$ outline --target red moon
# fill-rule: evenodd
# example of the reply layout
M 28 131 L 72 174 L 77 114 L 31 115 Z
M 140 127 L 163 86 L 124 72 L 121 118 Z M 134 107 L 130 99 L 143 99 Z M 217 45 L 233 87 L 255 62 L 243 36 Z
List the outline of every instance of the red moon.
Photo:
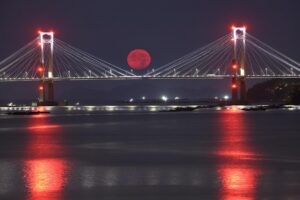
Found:
M 151 61 L 151 57 L 149 53 L 145 50 L 141 49 L 136 49 L 132 51 L 131 51 L 128 56 L 127 59 L 128 65 L 133 69 L 137 70 L 141 70 L 145 69 L 150 65 Z

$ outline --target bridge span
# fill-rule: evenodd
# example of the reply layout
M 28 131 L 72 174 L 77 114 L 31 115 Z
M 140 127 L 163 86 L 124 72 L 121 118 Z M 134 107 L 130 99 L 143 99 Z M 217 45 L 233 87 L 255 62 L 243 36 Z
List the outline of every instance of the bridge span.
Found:
M 127 68 L 116 66 L 112 64 L 68 44 L 54 37 L 54 32 L 42 32 L 41 30 L 36 38 L 8 57 L 0 62 L 0 82 L 23 82 L 27 81 L 38 82 L 38 100 L 41 105 L 47 102 L 54 103 L 54 82 L 59 81 L 75 81 L 136 80 L 184 80 L 231 79 L 230 89 L 232 94 L 232 103 L 241 103 L 246 102 L 246 79 L 281 79 L 300 78 L 300 63 L 273 48 L 246 32 L 246 27 L 232 27 L 232 32 L 186 55 L 160 67 L 151 69 L 140 76 Z

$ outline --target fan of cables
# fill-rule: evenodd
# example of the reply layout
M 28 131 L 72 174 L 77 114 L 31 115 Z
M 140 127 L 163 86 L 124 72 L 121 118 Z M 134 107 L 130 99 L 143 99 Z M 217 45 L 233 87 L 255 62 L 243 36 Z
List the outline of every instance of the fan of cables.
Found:
M 187 77 L 228 77 L 232 75 L 231 68 L 232 60 L 234 56 L 234 44 L 232 40 L 232 34 L 228 34 L 213 42 L 178 59 L 148 73 L 143 77 L 158 77 L 165 78 L 172 77 L 176 78 Z M 55 39 L 53 52 L 45 45 L 44 52 L 44 75 L 47 79 L 47 71 L 49 66 L 53 64 L 53 79 L 93 79 L 120 78 L 124 77 L 132 78 L 137 77 L 132 73 L 85 52 L 58 39 Z M 296 61 L 283 54 L 249 34 L 247 34 L 245 45 L 236 46 L 237 58 L 238 61 L 242 59 L 240 56 L 244 56 L 245 67 L 246 76 L 251 77 L 300 77 L 300 64 Z M 38 80 L 41 75 L 38 69 L 41 64 L 41 48 L 38 44 L 40 38 L 36 38 L 7 58 L 0 62 L 0 80 Z
M 147 77 L 200 77 L 227 77 L 231 76 L 232 72 L 231 70 L 232 60 L 234 56 L 234 43 L 232 38 L 232 34 L 228 34 L 205 46 L 176 60 L 146 74 Z M 245 71 L 247 76 L 256 77 L 265 77 L 270 76 L 274 77 L 278 76 L 279 77 L 300 76 L 300 64 L 292 59 L 283 54 L 257 39 L 251 35 L 247 33 L 245 46 L 241 45 L 237 45 L 237 60 L 241 60 L 242 53 L 240 53 L 244 47 L 245 57 Z
M 283 54 L 249 34 L 247 34 L 246 47 L 246 71 L 248 76 L 256 76 L 258 77 L 277 76 L 281 77 L 298 76 L 300 75 L 300 63 L 294 60 Z
M 134 74 L 83 51 L 68 44 L 58 39 L 54 39 L 54 46 L 53 55 L 51 55 L 51 50 L 45 46 L 44 51 L 45 71 L 44 69 L 45 77 L 47 77 L 47 71 L 51 62 L 51 58 L 53 58 L 53 78 L 56 79 L 97 78 L 128 77 L 135 76 Z M 39 71 L 37 70 L 41 64 L 41 48 L 38 44 L 39 42 L 39 38 L 35 39 L 7 58 L 0 62 L 0 79 L 15 80 L 33 80 L 37 79 L 41 76 Z

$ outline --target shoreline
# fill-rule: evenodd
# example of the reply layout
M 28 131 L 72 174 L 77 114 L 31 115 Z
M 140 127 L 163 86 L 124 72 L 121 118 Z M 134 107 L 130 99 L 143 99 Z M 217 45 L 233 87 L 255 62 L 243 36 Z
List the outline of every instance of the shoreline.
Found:
M 3 106 L 0 107 L 0 113 L 13 112 L 22 112 L 26 111 L 30 112 L 35 111 L 43 112 L 44 111 L 49 111 L 50 113 L 73 112 L 191 112 L 195 112 L 203 110 L 230 110 L 253 111 L 278 110 L 300 110 L 300 105 L 196 105 L 198 104 L 183 105 L 179 104 L 175 105 L 142 105 L 136 104 L 138 105 L 99 105 L 101 106 L 92 105 L 65 106 L 17 106 L 13 107 Z

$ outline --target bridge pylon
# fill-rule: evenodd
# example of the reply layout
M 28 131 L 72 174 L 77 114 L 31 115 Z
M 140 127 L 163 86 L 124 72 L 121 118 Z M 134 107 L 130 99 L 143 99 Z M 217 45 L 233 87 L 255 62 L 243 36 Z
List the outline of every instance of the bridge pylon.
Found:
M 232 104 L 237 104 L 238 102 L 238 84 L 237 69 L 238 69 L 237 64 L 235 59 L 233 59 L 232 62 L 231 71 L 232 69 L 232 76 L 231 85 L 231 89 L 232 99 L 231 97 Z
M 238 93 L 237 90 L 235 95 L 237 96 L 237 97 L 232 96 L 233 103 L 245 104 L 247 101 L 246 77 L 246 72 L 245 68 L 246 60 L 246 28 L 245 26 L 241 27 L 237 27 L 233 26 L 232 29 L 233 33 L 234 51 L 233 59 L 233 63 L 232 67 L 236 69 L 233 72 L 233 78 L 235 78 L 238 84 L 239 92 L 239 98 L 238 100 Z M 236 88 L 232 88 L 232 90 L 234 89 Z
M 39 75 L 40 79 L 39 92 L 39 105 L 56 105 L 55 101 L 54 100 L 54 95 L 53 74 L 53 64 L 54 42 L 54 32 L 45 32 L 39 31 L 39 42 L 41 53 L 41 61 L 40 59 L 41 64 L 38 68 Z M 46 96 L 46 92 L 47 90 L 47 94 Z

